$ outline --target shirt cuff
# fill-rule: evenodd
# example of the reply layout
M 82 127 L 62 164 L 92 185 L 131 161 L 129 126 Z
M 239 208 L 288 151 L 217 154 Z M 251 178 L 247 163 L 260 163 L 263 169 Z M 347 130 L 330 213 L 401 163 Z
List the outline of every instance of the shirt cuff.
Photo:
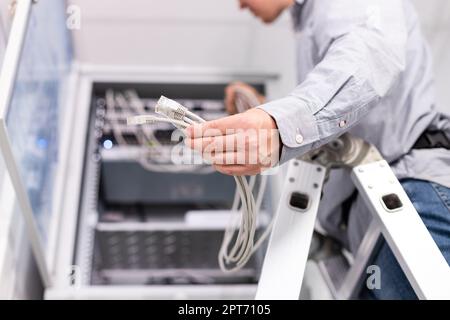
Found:
M 268 113 L 276 122 L 280 135 L 283 146 L 281 154 L 280 163 L 283 163 L 291 159 L 304 155 L 312 149 L 315 142 L 319 140 L 319 132 L 315 117 L 308 104 L 303 100 L 294 96 L 289 96 L 284 98 L 267 103 L 258 107 L 260 109 Z

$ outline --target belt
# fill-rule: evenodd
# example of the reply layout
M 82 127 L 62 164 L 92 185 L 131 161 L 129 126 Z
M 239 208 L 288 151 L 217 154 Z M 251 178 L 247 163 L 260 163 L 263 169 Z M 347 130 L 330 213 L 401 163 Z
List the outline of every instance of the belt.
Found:
M 450 150 L 450 140 L 448 136 L 442 131 L 425 131 L 419 138 L 415 144 L 414 143 L 413 149 L 427 149 L 444 148 L 448 150 Z

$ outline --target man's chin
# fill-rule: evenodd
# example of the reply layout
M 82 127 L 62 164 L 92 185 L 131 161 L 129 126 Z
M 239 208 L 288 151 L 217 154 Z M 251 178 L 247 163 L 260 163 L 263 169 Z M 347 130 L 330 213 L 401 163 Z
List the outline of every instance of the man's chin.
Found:
M 262 22 L 266 24 L 270 24 L 274 22 L 279 16 L 280 15 L 275 15 L 277 16 L 259 16 L 259 18 Z
M 254 10 L 250 9 L 250 11 L 253 15 L 253 16 L 257 18 L 262 22 L 266 24 L 268 24 L 274 21 L 275 19 L 273 17 L 269 17 L 262 14 Z

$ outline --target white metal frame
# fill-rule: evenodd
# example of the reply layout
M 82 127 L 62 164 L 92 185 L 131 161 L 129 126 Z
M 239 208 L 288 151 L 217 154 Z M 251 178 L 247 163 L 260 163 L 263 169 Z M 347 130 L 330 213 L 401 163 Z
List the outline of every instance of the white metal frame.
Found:
M 352 172 L 352 178 L 359 191 L 372 213 L 375 220 L 381 227 L 381 232 L 389 245 L 418 297 L 422 299 L 450 299 L 450 268 L 403 188 L 385 160 L 355 167 Z M 388 211 L 382 204 L 381 197 L 389 194 L 396 194 L 404 205 L 401 209 L 393 212 Z
M 339 299 L 348 299 L 354 297 L 364 274 L 371 255 L 381 234 L 384 236 L 417 295 L 421 299 L 450 299 L 450 268 L 407 195 L 386 161 L 382 160 L 356 166 L 352 171 L 352 179 L 366 203 L 374 218 L 364 238 L 352 265 L 341 288 L 333 291 L 334 296 Z M 293 214 L 292 209 L 286 206 L 286 197 L 297 188 L 309 194 L 313 191 L 311 184 L 318 183 L 322 186 L 312 164 L 305 164 L 294 166 L 296 160 L 290 163 L 289 177 L 303 181 L 297 186 L 293 186 L 287 181 L 276 216 L 276 223 L 272 233 L 255 299 L 287 299 L 298 300 L 306 262 L 318 207 L 317 198 L 313 198 L 313 204 L 305 214 L 310 217 Z M 388 211 L 380 198 L 389 194 L 396 194 L 403 205 L 400 209 Z
M 73 138 L 73 134 L 75 122 L 74 120 L 80 112 L 76 107 L 79 85 L 80 80 L 76 65 L 73 65 L 66 86 L 64 101 L 66 111 L 62 115 L 60 128 L 61 132 L 61 138 L 59 144 L 59 159 L 56 170 L 54 192 L 54 201 L 52 209 L 51 219 L 49 223 L 49 231 L 47 243 L 46 257 L 48 262 L 49 271 L 53 278 L 56 272 L 56 254 L 59 243 L 58 235 L 60 230 L 59 228 L 63 228 L 70 221 L 66 219 L 62 219 L 64 215 L 64 207 L 65 205 L 63 197 L 67 180 L 76 178 L 71 175 L 72 169 L 69 162 L 76 156 L 69 152 L 75 142 Z M 77 205 L 71 203 L 72 207 L 77 207 Z
M 247 300 L 255 295 L 256 289 L 256 285 L 239 285 L 227 286 L 225 291 L 224 286 L 210 285 L 206 287 L 202 286 L 176 286 L 178 285 L 168 286 L 155 285 L 153 286 L 93 286 L 77 288 L 72 288 L 68 287 L 62 288 L 54 288 L 45 292 L 45 299 L 50 300 L 75 300 L 79 299 L 86 300 L 101 300 L 105 299 L 116 300 L 126 300 L 130 299 L 137 300 L 186 300 L 193 299 L 197 300 L 212 299 L 235 300 Z
M 299 297 L 313 232 L 326 171 L 325 167 L 296 160 L 290 162 L 285 185 L 279 203 L 274 225 L 264 261 L 256 296 L 256 300 L 271 300 L 298 299 Z M 299 210 L 289 205 L 291 196 L 295 191 L 309 196 L 309 204 L 305 211 Z
M 158 286 L 91 286 L 71 287 L 69 283 L 68 271 L 71 267 L 75 250 L 80 193 L 82 181 L 88 119 L 91 106 L 91 94 L 94 83 L 104 82 L 113 83 L 117 82 L 124 83 L 224 83 L 240 79 L 252 82 L 265 82 L 270 96 L 271 82 L 277 80 L 277 76 L 272 74 L 209 68 L 175 68 L 143 67 L 83 65 L 74 64 L 73 73 L 78 75 L 72 85 L 71 90 L 74 100 L 72 106 L 74 108 L 73 115 L 67 116 L 66 129 L 62 143 L 69 146 L 67 152 L 70 156 L 59 180 L 64 181 L 61 185 L 61 193 L 60 206 L 56 209 L 61 213 L 57 220 L 52 223 L 51 235 L 55 242 L 52 266 L 54 281 L 52 286 L 47 288 L 45 292 L 45 299 L 109 298 L 141 298 L 156 299 L 164 297 L 169 299 L 178 298 L 201 298 L 202 288 L 182 287 L 178 294 L 175 287 L 163 290 Z M 213 289 L 213 293 L 210 298 L 227 299 L 235 297 L 233 293 L 240 292 L 235 296 L 245 299 L 253 297 L 256 291 L 256 285 L 239 285 L 223 292 L 223 286 L 207 286 Z M 283 178 L 281 175 L 271 176 L 271 184 L 279 186 Z M 274 189 L 272 196 L 274 204 L 280 198 Z

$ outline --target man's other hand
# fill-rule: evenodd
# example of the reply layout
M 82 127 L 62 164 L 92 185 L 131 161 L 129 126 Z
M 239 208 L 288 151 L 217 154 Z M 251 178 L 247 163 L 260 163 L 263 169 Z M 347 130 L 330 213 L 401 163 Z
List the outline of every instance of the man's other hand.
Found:
M 247 93 L 247 95 L 254 96 L 258 102 L 258 105 L 265 103 L 265 97 L 258 92 L 255 88 L 247 84 L 240 82 L 235 82 L 228 85 L 225 89 L 225 105 L 227 112 L 231 115 L 238 113 L 236 103 L 237 103 L 236 99 L 239 91 L 242 92 Z M 256 108 L 256 105 L 251 106 Z

